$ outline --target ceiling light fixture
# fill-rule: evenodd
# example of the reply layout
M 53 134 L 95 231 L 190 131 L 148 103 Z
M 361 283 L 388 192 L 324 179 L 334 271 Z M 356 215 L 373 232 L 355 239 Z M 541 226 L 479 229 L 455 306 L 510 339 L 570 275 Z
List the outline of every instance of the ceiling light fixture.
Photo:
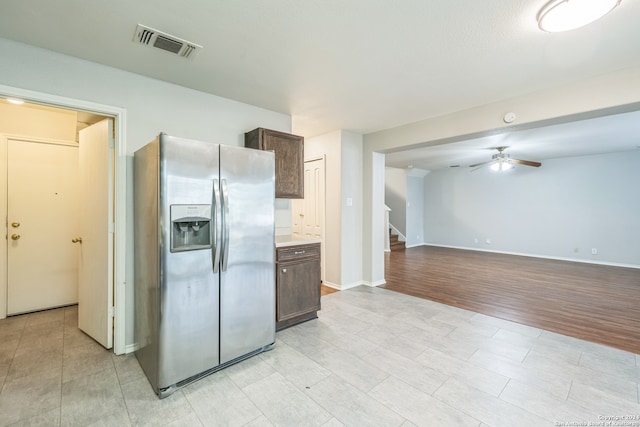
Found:
M 544 31 L 551 32 L 561 32 L 581 27 L 595 21 L 608 13 L 620 4 L 621 0 L 550 0 L 540 11 L 537 17 L 539 28 Z
M 9 103 L 17 105 L 21 105 L 24 104 L 24 101 L 20 99 L 12 98 L 6 98 L 6 99 Z
M 506 171 L 511 169 L 515 166 L 501 159 L 496 163 L 495 163 L 490 166 L 491 170 L 498 172 Z

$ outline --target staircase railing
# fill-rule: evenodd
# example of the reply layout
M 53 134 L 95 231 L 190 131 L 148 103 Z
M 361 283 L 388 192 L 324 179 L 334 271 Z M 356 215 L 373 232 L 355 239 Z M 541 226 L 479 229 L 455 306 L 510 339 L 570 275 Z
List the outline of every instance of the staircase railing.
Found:
M 389 224 L 389 231 L 390 229 L 393 233 L 398 235 L 398 240 L 401 241 L 406 242 L 406 236 L 401 233 L 397 228 L 390 223 Z
M 390 226 L 389 217 L 389 213 L 391 210 L 386 204 L 384 213 L 385 217 L 384 226 L 385 226 L 384 239 L 385 239 L 384 244 L 384 251 L 389 253 L 390 249 L 390 241 L 389 232 Z

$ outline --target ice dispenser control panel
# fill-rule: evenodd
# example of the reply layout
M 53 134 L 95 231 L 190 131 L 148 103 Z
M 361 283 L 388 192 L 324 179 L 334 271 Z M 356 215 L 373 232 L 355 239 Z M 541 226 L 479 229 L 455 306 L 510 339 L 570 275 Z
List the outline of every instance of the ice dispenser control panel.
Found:
M 171 205 L 170 209 L 171 223 L 171 252 L 176 252 L 205 249 L 211 248 L 211 205 Z

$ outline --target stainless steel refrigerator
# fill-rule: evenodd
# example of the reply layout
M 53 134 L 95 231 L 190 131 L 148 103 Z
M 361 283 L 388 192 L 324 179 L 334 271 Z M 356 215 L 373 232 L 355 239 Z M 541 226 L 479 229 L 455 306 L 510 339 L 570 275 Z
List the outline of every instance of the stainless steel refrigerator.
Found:
M 274 208 L 274 154 L 270 152 L 192 140 L 162 134 L 134 154 L 135 278 L 135 328 L 136 356 L 156 393 L 162 398 L 168 396 L 179 387 L 226 366 L 271 348 L 275 341 Z

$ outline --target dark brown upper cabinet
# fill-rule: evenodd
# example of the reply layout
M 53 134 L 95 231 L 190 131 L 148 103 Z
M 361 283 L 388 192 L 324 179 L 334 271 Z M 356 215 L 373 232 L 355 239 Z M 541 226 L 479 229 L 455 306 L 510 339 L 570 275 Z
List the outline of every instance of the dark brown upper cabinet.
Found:
M 257 128 L 249 132 L 245 133 L 245 147 L 263 150 L 270 150 L 275 152 L 275 197 L 286 199 L 300 199 L 304 198 L 304 147 L 304 137 L 290 134 L 283 132 L 261 128 Z

